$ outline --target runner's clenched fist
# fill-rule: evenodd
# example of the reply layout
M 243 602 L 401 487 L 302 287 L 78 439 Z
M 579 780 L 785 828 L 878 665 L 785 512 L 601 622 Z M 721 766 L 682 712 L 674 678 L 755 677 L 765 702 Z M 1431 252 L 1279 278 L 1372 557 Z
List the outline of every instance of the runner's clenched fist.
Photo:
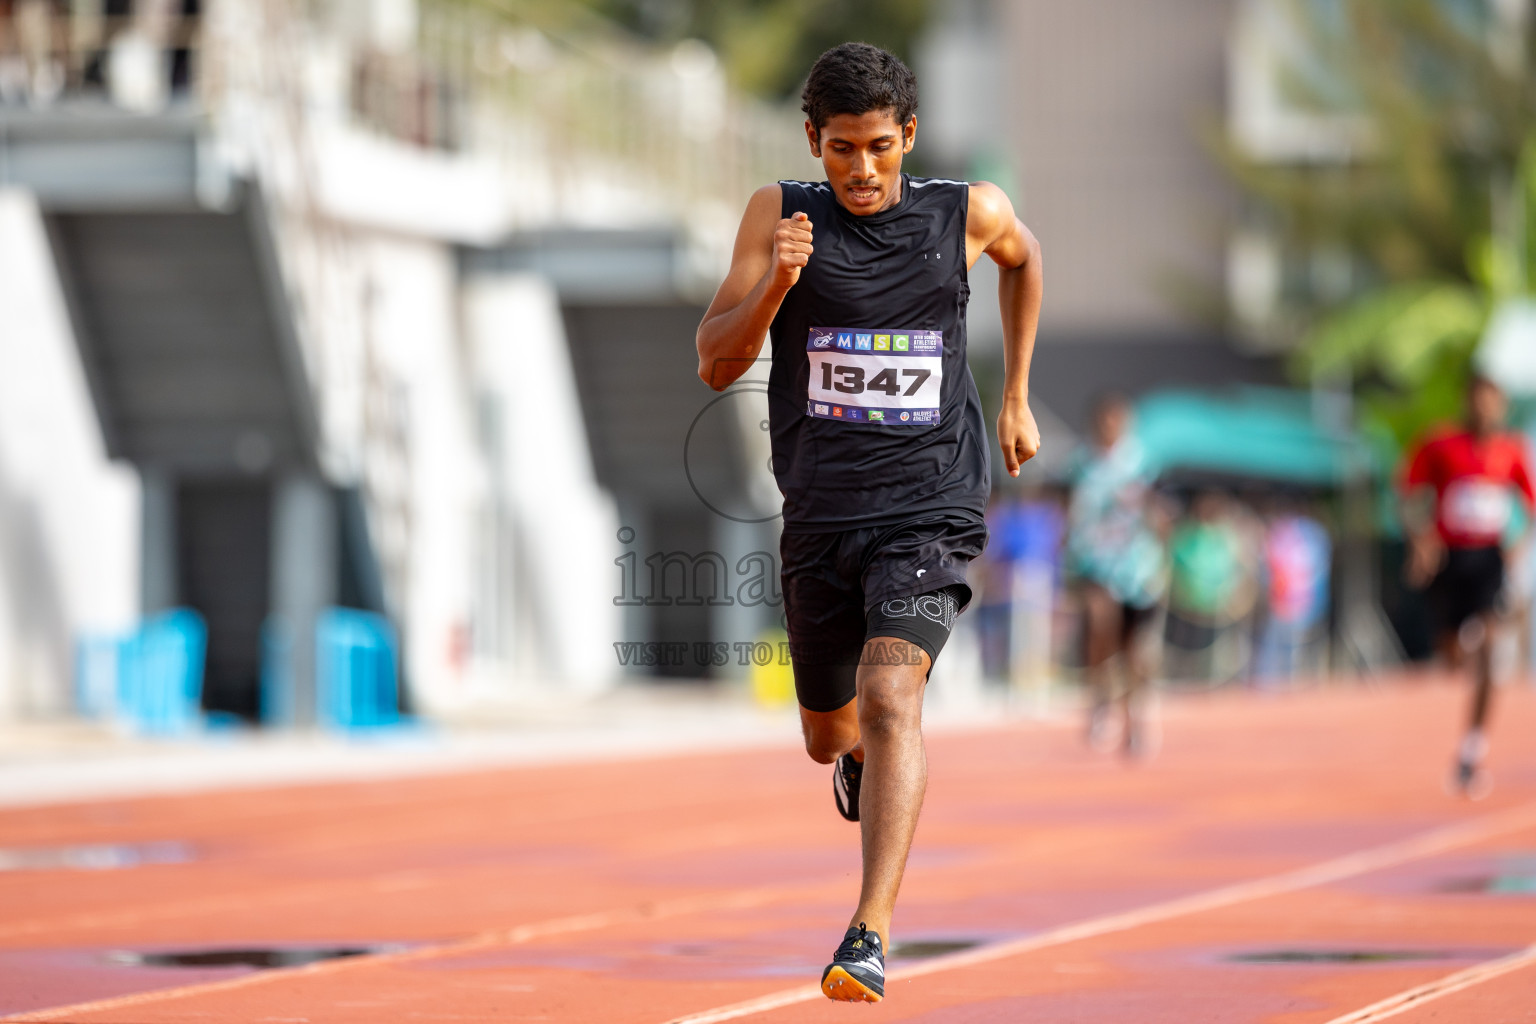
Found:
M 778 222 L 773 239 L 774 258 L 772 271 L 776 284 L 786 290 L 795 284 L 813 252 L 813 226 L 805 213 L 797 212 L 790 218 L 782 219 Z

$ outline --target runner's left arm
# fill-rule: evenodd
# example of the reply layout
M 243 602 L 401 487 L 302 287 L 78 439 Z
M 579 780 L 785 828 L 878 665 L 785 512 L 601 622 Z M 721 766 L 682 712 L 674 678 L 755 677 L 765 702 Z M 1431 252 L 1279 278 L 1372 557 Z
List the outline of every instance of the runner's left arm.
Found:
M 1511 554 L 1515 560 L 1522 560 L 1536 532 L 1536 486 L 1527 447 L 1522 445 L 1520 456 L 1516 459 L 1511 471 L 1512 481 L 1524 502 L 1525 510 L 1525 528 L 1519 537 L 1513 542 Z
M 1043 295 L 1042 257 L 1039 242 L 1017 216 L 1006 194 L 992 183 L 978 182 L 970 186 L 967 225 L 967 258 L 969 267 L 985 252 L 999 267 L 999 297 L 1004 334 L 1005 374 L 1003 405 L 997 421 L 999 441 L 1009 474 L 1017 478 L 1021 465 L 1035 455 L 1040 445 L 1039 430 L 1028 404 L 1028 377 Z

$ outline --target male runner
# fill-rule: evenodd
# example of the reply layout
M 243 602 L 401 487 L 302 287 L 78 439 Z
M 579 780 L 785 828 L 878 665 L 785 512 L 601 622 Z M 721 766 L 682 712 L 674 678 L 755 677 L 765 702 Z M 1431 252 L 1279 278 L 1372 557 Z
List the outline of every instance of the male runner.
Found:
M 1152 627 L 1161 624 L 1160 606 L 1167 587 L 1168 570 L 1165 546 L 1156 523 L 1157 508 L 1151 487 L 1155 474 L 1142 446 L 1128 430 L 1132 410 L 1125 397 L 1113 394 L 1100 398 L 1094 408 L 1094 449 L 1080 461 L 1068 513 L 1066 567 L 1079 582 L 1084 606 L 1084 666 L 1090 693 L 1087 739 L 1097 749 L 1107 742 L 1114 688 L 1110 664 L 1118 654 L 1124 683 L 1121 695 L 1123 724 L 1122 751 L 1131 758 L 1148 753 L 1145 688 L 1152 672 Z
M 1027 404 L 1027 377 L 1042 295 L 1040 248 L 1000 190 L 991 184 L 911 177 L 901 167 L 916 138 L 916 78 L 895 56 L 868 44 L 846 43 L 824 53 L 813 66 L 803 96 L 808 144 L 827 172 L 823 183 L 783 181 L 756 191 L 742 219 L 729 272 L 698 329 L 699 375 L 721 391 L 750 367 L 771 335 L 770 422 L 775 477 L 784 496 L 782 571 L 787 626 L 806 748 L 814 761 L 834 765 L 834 793 L 842 816 L 861 823 L 863 874 L 859 903 L 821 984 L 829 999 L 880 1001 L 891 917 L 926 786 L 926 759 L 920 730 L 922 698 L 930 668 L 971 595 L 965 568 L 985 545 L 989 466 L 979 398 L 965 359 L 968 268 L 985 252 L 1001 267 L 999 296 L 1006 337 L 1005 389 L 997 426 L 1006 466 L 1012 476 L 1037 451 L 1040 436 Z
M 1524 440 L 1503 430 L 1508 401 L 1495 382 L 1475 375 L 1468 385 L 1466 426 L 1438 431 L 1423 442 L 1408 461 L 1404 482 L 1409 535 L 1409 556 L 1404 578 L 1412 588 L 1423 588 L 1438 630 L 1441 653 L 1453 668 L 1459 668 L 1468 655 L 1473 659 L 1474 688 L 1468 726 L 1457 756 L 1452 785 L 1463 795 L 1477 798 L 1489 788 L 1482 762 L 1487 746 L 1485 728 L 1491 704 L 1493 638 L 1506 577 L 1506 561 L 1518 562 L 1531 531 L 1506 549 L 1515 493 L 1524 501 L 1528 525 L 1536 508 L 1536 495 Z

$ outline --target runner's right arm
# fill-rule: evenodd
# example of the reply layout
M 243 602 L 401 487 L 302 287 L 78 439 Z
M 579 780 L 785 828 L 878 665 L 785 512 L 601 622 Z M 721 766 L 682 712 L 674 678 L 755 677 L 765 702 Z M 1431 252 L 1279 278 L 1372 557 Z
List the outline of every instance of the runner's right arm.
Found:
M 1439 534 L 1437 522 L 1437 495 L 1431 445 L 1425 441 L 1416 449 L 1407 462 L 1401 485 L 1401 515 L 1407 543 L 1407 556 L 1403 569 L 1404 582 L 1412 589 L 1424 589 L 1439 571 L 1445 559 L 1445 550 Z
M 781 218 L 782 188 L 776 184 L 760 188 L 751 198 L 738 231 L 731 266 L 704 317 L 696 335 L 700 379 L 719 392 L 742 376 L 758 356 L 769 328 L 787 292 L 797 282 L 812 253 L 812 224 L 803 212 L 789 218 Z

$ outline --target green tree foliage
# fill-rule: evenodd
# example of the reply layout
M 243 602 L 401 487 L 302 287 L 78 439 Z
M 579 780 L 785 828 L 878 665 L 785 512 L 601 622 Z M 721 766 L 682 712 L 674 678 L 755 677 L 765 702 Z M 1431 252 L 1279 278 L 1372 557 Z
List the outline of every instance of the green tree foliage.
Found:
M 931 0 L 586 0 L 595 10 L 642 36 L 662 42 L 676 42 L 690 37 L 704 40 L 717 50 L 735 86 L 767 99 L 796 97 L 808 68 L 821 52 L 839 43 L 852 40 L 868 42 L 886 48 L 910 62 L 913 41 L 926 23 Z
M 821 52 L 844 41 L 865 41 L 888 49 L 910 63 L 915 40 L 927 23 L 932 0 L 424 0 L 429 6 L 472 8 L 514 25 L 530 26 L 579 49 L 584 40 L 627 41 L 668 46 L 692 38 L 706 42 L 718 54 L 734 87 L 767 101 L 796 99 L 808 69 Z
M 1234 146 L 1226 152 L 1235 176 L 1280 232 L 1285 250 L 1294 255 L 1328 251 L 1348 253 L 1354 286 L 1342 297 L 1302 291 L 1290 312 L 1301 334 L 1297 375 L 1344 377 L 1356 381 L 1367 425 L 1401 445 L 1432 422 L 1456 415 L 1471 358 L 1494 304 L 1508 295 L 1536 291 L 1536 286 L 1536 89 L 1536 14 L 1517 24 L 1500 17 L 1497 0 L 1288 0 L 1307 55 L 1288 68 L 1284 86 L 1293 102 L 1351 128 L 1355 149 L 1348 160 L 1281 164 L 1249 158 Z

